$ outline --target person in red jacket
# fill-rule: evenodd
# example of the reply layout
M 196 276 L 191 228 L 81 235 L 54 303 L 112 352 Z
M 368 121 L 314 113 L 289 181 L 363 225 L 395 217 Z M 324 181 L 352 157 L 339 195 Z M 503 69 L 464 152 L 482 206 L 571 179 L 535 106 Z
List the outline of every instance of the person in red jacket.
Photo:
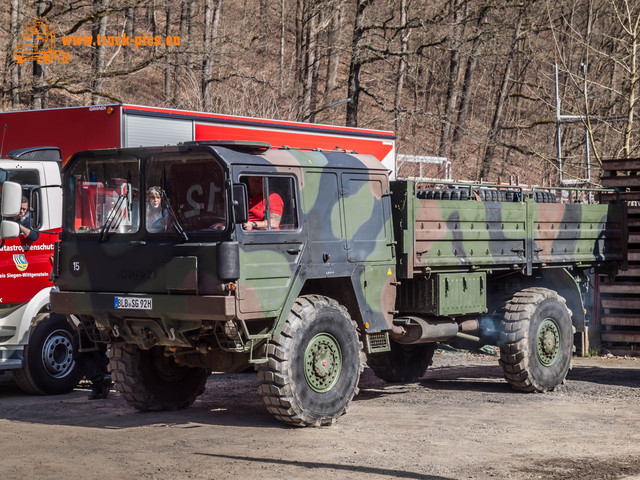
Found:
M 267 202 L 264 197 L 262 185 L 262 177 L 249 177 L 248 183 L 249 205 L 249 211 L 248 222 L 243 224 L 243 229 L 248 230 L 278 230 L 282 216 L 284 204 L 282 199 L 278 193 L 270 193 L 268 199 L 268 206 L 270 214 L 268 219 L 264 218 L 267 210 Z

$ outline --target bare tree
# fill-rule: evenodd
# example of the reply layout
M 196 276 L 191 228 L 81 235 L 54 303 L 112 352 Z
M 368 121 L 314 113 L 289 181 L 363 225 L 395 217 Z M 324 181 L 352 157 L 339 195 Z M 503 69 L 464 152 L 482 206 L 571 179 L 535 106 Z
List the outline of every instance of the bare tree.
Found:
M 481 43 L 482 33 L 483 31 L 482 27 L 490 8 L 488 5 L 483 5 L 480 9 L 476 23 L 476 27 L 474 35 L 471 41 L 471 45 L 466 65 L 460 103 L 456 125 L 454 130 L 452 142 L 457 143 L 461 139 L 463 130 L 464 130 L 472 100 L 473 82 L 478 60 L 478 53 Z
M 632 153 L 632 146 L 631 144 L 636 108 L 638 104 L 638 87 L 640 83 L 640 71 L 638 61 L 638 56 L 640 52 L 640 6 L 635 2 L 631 2 L 628 0 L 610 0 L 611 6 L 622 29 L 623 36 L 620 40 L 624 45 L 624 55 L 619 62 L 624 69 L 626 86 L 625 90 L 627 111 L 623 137 L 624 146 L 623 147 L 624 157 L 629 158 Z
M 167 54 L 165 57 L 164 76 L 164 94 L 166 103 L 170 102 L 172 97 L 172 80 L 171 76 L 172 68 L 172 55 Z M 169 37 L 171 33 L 172 10 L 170 6 L 167 6 L 165 12 L 165 38 Z
M 102 75 L 104 71 L 105 59 L 105 46 L 103 41 L 100 40 L 105 38 L 108 19 L 106 12 L 108 4 L 108 0 L 93 0 L 94 12 L 93 11 L 92 37 L 95 45 L 92 56 L 92 73 L 93 77 L 91 83 L 91 104 L 94 105 L 101 103 L 102 96 L 101 95 L 103 84 L 103 79 Z
M 394 98 L 394 111 L 395 113 L 394 122 L 396 132 L 399 128 L 400 107 L 402 98 L 407 64 L 408 42 L 411 31 L 408 27 L 407 22 L 408 13 L 407 10 L 407 0 L 401 0 L 400 7 L 400 18 L 401 40 L 401 44 L 400 51 L 402 55 L 399 58 L 397 62 L 397 77 Z
M 213 80 L 214 53 L 215 45 L 218 35 L 218 31 L 220 20 L 220 16 L 222 5 L 222 0 L 216 0 L 214 6 L 214 0 L 206 0 L 205 5 L 205 16 L 203 46 L 202 88 L 203 110 L 208 111 L 212 108 L 211 93 L 211 84 Z
M 462 0 L 450 0 L 450 7 L 453 20 L 453 31 L 451 40 L 450 53 L 449 72 L 447 84 L 446 103 L 438 153 L 442 157 L 448 157 L 451 129 L 453 121 L 456 115 L 455 109 L 457 105 L 458 89 L 458 82 L 460 67 L 460 44 L 463 26 L 461 11 Z
M 504 108 L 508 93 L 512 83 L 511 73 L 517 52 L 517 45 L 521 40 L 523 20 L 526 12 L 525 7 L 521 7 L 519 11 L 516 25 L 513 32 L 511 46 L 501 79 L 501 82 L 496 102 L 492 121 L 487 140 L 487 144 L 480 165 L 478 176 L 481 180 L 488 178 L 492 164 L 494 154 L 497 144 L 497 138 L 500 131 Z
M 6 64 L 10 67 L 8 68 L 9 78 L 9 86 L 8 88 L 11 108 L 16 109 L 20 108 L 20 66 L 13 59 L 14 52 L 16 51 L 18 40 L 20 36 L 20 31 L 23 21 L 23 3 L 18 0 L 11 0 L 10 7 L 10 22 L 9 33 L 10 37 L 9 48 L 6 58 Z M 5 93 L 7 89 L 5 86 Z M 5 84 L 6 86 L 6 77 Z
M 47 106 L 48 89 L 45 81 L 46 67 L 39 62 L 33 62 L 33 76 L 31 108 L 36 109 L 46 108 Z M 52 5 L 43 0 L 38 0 L 36 4 L 36 11 L 37 17 L 43 17 L 51 10 Z
M 356 12 L 352 40 L 350 65 L 348 81 L 348 99 L 346 113 L 346 126 L 357 127 L 358 123 L 359 97 L 362 90 L 361 81 L 361 72 L 365 62 L 364 43 L 365 23 L 364 16 L 366 11 L 374 2 L 374 0 L 356 0 Z
M 338 77 L 340 57 L 339 39 L 343 26 L 343 20 L 344 14 L 342 2 L 337 2 L 333 7 L 330 14 L 330 19 L 327 33 L 328 59 L 327 64 L 326 81 L 323 102 L 325 106 L 332 103 L 332 95 L 338 84 Z
M 315 9 L 315 2 L 305 2 L 303 10 L 303 41 L 301 50 L 302 60 L 302 72 L 300 72 L 301 84 L 301 117 L 303 121 L 313 121 L 315 102 L 314 78 L 316 78 L 317 67 L 317 42 L 319 9 Z

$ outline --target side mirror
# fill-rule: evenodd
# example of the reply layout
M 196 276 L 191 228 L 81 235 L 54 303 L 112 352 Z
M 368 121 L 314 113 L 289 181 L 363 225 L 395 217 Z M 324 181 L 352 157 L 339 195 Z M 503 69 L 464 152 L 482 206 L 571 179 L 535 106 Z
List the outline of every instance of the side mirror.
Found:
M 0 239 L 8 239 L 17 238 L 20 233 L 20 228 L 18 223 L 14 221 L 4 220 L 0 222 Z
M 244 223 L 248 221 L 248 203 L 247 188 L 245 184 L 241 183 L 237 184 L 233 184 L 232 191 L 232 201 L 235 220 L 235 223 L 238 224 Z
M 8 181 L 3 184 L 1 203 L 1 213 L 2 217 L 16 217 L 19 215 L 21 206 L 23 193 L 22 192 L 22 186 L 17 183 Z

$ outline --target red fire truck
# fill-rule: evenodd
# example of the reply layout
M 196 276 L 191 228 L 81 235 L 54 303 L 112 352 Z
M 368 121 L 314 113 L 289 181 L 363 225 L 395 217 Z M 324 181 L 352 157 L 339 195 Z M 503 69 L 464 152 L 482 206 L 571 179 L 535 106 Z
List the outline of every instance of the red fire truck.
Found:
M 64 317 L 49 310 L 51 257 L 61 224 L 62 199 L 60 185 L 60 165 L 78 150 L 176 144 L 187 141 L 212 140 L 258 141 L 281 147 L 302 148 L 341 149 L 374 155 L 393 172 L 395 157 L 395 137 L 392 132 L 214 114 L 120 104 L 0 113 L 0 188 L 8 181 L 21 186 L 35 228 L 40 232 L 38 239 L 33 241 L 21 236 L 3 241 L 0 247 L 0 374 L 12 370 L 19 386 L 28 393 L 43 394 L 65 393 L 73 389 L 79 380 L 79 374 L 73 358 L 73 331 Z M 105 192 L 96 185 L 94 194 L 117 198 L 122 192 Z M 13 217 L 18 213 L 2 211 L 3 218 Z M 56 147 L 25 148 L 52 144 Z
M 245 117 L 132 105 L 116 104 L 0 113 L 0 131 L 3 137 L 2 153 L 16 149 L 38 145 L 57 145 L 61 150 L 63 163 L 75 152 L 88 149 L 132 147 L 158 145 L 173 145 L 187 141 L 216 140 L 251 141 L 267 142 L 275 147 L 334 149 L 338 148 L 373 155 L 393 172 L 395 157 L 395 136 L 393 132 L 376 130 Z

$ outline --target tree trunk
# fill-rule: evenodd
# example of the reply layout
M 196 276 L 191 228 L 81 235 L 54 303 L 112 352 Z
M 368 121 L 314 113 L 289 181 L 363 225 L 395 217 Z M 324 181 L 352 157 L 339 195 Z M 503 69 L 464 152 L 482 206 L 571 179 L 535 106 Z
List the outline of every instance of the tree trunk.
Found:
M 304 22 L 305 31 L 303 49 L 304 69 L 301 75 L 303 80 L 302 87 L 302 106 L 301 117 L 303 121 L 310 121 L 313 116 L 312 112 L 315 107 L 313 99 L 314 99 L 314 77 L 316 68 L 317 20 L 318 14 L 315 8 L 307 5 L 307 11 L 306 18 Z
M 517 51 L 517 46 L 520 39 L 525 6 L 520 11 L 512 39 L 511 48 L 505 68 L 500 87 L 490 131 L 488 135 L 488 142 L 480 165 L 479 178 L 485 180 L 488 178 L 490 171 L 500 129 L 504 105 L 511 85 L 511 72 Z
M 490 8 L 487 6 L 480 11 L 477 23 L 477 30 L 472 42 L 469 58 L 466 65 L 462 91 L 462 95 L 456 124 L 453 135 L 452 143 L 458 142 L 461 138 L 466 122 L 471 102 L 473 84 L 473 80 L 478 58 L 478 52 L 482 30 L 482 25 Z
M 400 28 L 402 29 L 401 40 L 401 48 L 400 50 L 403 55 L 398 59 L 398 67 L 397 80 L 394 98 L 394 125 L 396 133 L 399 129 L 400 110 L 406 69 L 406 60 L 405 56 L 408 50 L 408 38 L 410 33 L 407 27 L 407 0 L 401 0 L 400 7 Z
M 135 33 L 135 21 L 136 7 L 128 7 L 125 11 L 125 26 L 124 30 L 126 35 L 130 38 L 134 38 Z M 124 48 L 124 60 L 126 64 L 133 58 L 134 53 L 132 53 L 134 50 L 130 48 Z
M 296 0 L 295 27 L 295 63 L 296 85 L 296 89 L 300 98 L 303 95 L 301 90 L 304 79 L 302 75 L 304 62 L 303 57 L 303 48 L 304 36 L 303 29 L 305 6 L 305 0 Z
M 362 90 L 360 76 L 364 60 L 363 56 L 362 47 L 364 36 L 364 13 L 367 7 L 373 4 L 374 0 L 357 0 L 356 11 L 352 41 L 352 50 L 348 81 L 348 96 L 349 100 L 346 107 L 346 126 L 357 127 L 358 123 L 359 95 Z
M 629 47 L 628 86 L 629 90 L 627 100 L 627 107 L 628 111 L 624 131 L 624 158 L 630 158 L 632 153 L 632 148 L 631 144 L 634 122 L 637 100 L 638 102 L 638 87 L 640 80 L 640 75 L 638 63 L 638 57 L 640 46 L 640 11 L 635 19 L 632 18 L 630 12 L 628 15 L 629 26 L 626 30 L 630 37 L 628 41 Z M 632 9 L 627 8 L 627 13 Z
M 214 0 L 206 0 L 205 5 L 205 16 L 203 50 L 202 93 L 203 104 L 204 111 L 210 111 L 212 107 L 211 90 L 211 83 L 213 79 L 214 53 L 215 45 L 218 33 L 222 0 L 217 0 L 214 7 Z
M 459 69 L 460 71 L 460 40 L 463 28 L 459 13 L 460 3 L 461 0 L 451 0 L 451 5 L 453 20 L 453 34 L 451 42 L 451 50 L 445 110 L 438 154 L 441 157 L 448 157 L 449 152 L 450 136 L 453 120 L 455 116 L 455 109 L 457 104 Z
M 108 15 L 97 16 L 98 13 L 106 9 L 109 0 L 93 0 L 95 18 L 93 19 L 92 36 L 97 45 L 92 54 L 92 72 L 93 76 L 91 88 L 92 91 L 91 104 L 96 105 L 100 103 L 102 98 L 100 94 L 103 87 L 103 79 L 99 76 L 103 72 L 105 60 L 105 47 L 103 42 L 106 32 Z M 98 42 L 99 38 L 103 41 Z
M 23 3 L 18 0 L 11 0 L 10 9 L 10 50 L 7 59 L 9 65 L 9 88 L 10 104 L 12 109 L 20 109 L 20 66 L 14 61 L 12 57 L 17 47 L 17 43 L 20 36 L 20 30 L 23 20 Z
M 338 3 L 331 14 L 331 18 L 328 29 L 328 55 L 326 81 L 323 104 L 328 106 L 332 101 L 332 94 L 338 84 L 338 75 L 340 55 L 339 46 L 339 34 L 342 29 L 343 13 L 343 3 Z
M 173 56 L 173 51 L 172 53 L 166 52 L 164 72 L 164 89 L 165 103 L 169 103 L 171 101 L 172 95 L 171 60 Z M 167 5 L 165 12 L 165 40 L 171 33 L 171 7 Z
M 280 11 L 280 40 L 279 63 L 279 81 L 280 95 L 283 95 L 284 91 L 284 87 L 285 51 L 285 28 L 286 24 L 285 9 L 285 0 L 281 0 Z
M 34 109 L 39 109 L 46 108 L 47 104 L 47 97 L 48 97 L 45 79 L 46 71 L 46 66 L 35 61 L 33 63 L 33 76 L 31 108 Z M 48 10 L 46 2 L 42 0 L 38 0 L 36 7 L 36 12 L 38 17 L 44 16 L 46 10 Z
M 181 6 L 180 17 L 179 33 L 181 37 L 181 44 L 176 55 L 175 69 L 172 101 L 173 105 L 178 106 L 181 102 L 181 95 L 182 87 L 184 84 L 184 79 L 188 53 L 187 35 L 188 29 L 187 24 L 189 23 L 187 2 L 182 2 Z

